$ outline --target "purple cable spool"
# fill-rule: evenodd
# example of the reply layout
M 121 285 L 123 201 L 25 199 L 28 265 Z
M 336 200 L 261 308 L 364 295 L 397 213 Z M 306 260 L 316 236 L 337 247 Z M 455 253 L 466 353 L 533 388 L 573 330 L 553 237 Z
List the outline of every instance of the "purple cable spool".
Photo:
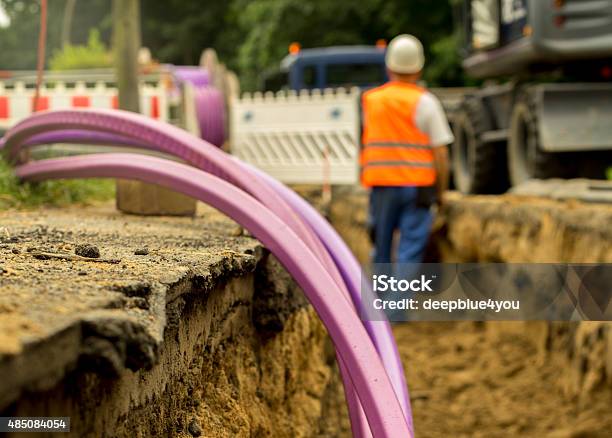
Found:
M 174 78 L 179 84 L 190 83 L 194 88 L 194 105 L 201 138 L 218 147 L 222 146 L 226 139 L 226 112 L 224 98 L 222 92 L 210 85 L 210 76 L 207 70 L 197 66 L 173 66 L 173 72 Z
M 178 83 L 182 83 L 187 82 L 197 87 L 201 87 L 210 85 L 210 76 L 206 70 L 196 66 L 172 66 L 172 73 L 175 79 Z
M 218 147 L 222 146 L 226 139 L 226 115 L 224 98 L 222 92 L 211 86 L 202 87 L 196 88 L 194 92 L 196 117 L 199 125 L 201 138 L 206 141 Z

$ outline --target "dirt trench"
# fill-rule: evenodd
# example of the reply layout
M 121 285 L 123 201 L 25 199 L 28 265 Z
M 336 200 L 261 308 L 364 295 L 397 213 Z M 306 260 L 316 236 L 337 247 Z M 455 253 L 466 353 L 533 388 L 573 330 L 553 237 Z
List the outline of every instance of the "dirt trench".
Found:
M 410 389 L 417 437 L 547 437 L 552 438 L 609 437 L 612 430 L 612 330 L 609 322 L 479 322 L 412 322 L 393 324 L 394 331 Z M 501 196 L 463 196 L 451 193 L 447 205 L 437 215 L 426 259 L 432 262 L 529 262 L 612 263 L 612 206 L 509 195 Z M 329 218 L 363 264 L 369 261 L 370 245 L 366 232 L 367 194 L 360 190 L 344 190 L 334 193 L 334 200 L 329 206 Z

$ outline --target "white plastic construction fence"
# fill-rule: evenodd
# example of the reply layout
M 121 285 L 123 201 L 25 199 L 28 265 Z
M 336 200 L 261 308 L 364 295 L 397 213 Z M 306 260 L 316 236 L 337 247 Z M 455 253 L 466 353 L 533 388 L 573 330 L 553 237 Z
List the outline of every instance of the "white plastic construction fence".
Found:
M 105 81 L 90 82 L 78 81 L 74 83 L 59 81 L 49 84 L 45 84 L 41 86 L 37 110 L 79 108 L 118 108 L 117 91 L 116 86 L 109 86 Z M 32 113 L 35 90 L 31 85 L 21 81 L 17 81 L 9 84 L 0 82 L 0 130 L 5 130 Z M 140 95 L 141 112 L 159 120 L 168 121 L 168 95 L 161 82 L 154 85 L 145 83 L 141 84 Z
M 230 136 L 232 153 L 285 183 L 296 184 L 352 184 L 357 183 L 360 127 L 359 102 L 360 90 L 331 89 L 306 91 L 298 93 L 290 92 L 245 94 L 240 98 L 232 99 L 230 106 Z

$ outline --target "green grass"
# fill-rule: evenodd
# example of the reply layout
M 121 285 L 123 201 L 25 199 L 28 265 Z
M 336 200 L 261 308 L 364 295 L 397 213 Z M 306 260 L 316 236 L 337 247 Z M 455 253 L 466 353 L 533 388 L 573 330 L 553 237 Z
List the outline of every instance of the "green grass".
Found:
M 20 183 L 14 175 L 11 167 L 4 160 L 0 159 L 0 210 L 11 208 L 30 208 L 40 206 L 63 206 L 76 203 L 83 204 L 112 199 L 114 195 L 115 187 L 114 181 L 109 179 L 65 180 L 54 180 L 35 183 Z
M 607 178 L 608 180 L 612 180 L 612 167 L 609 167 L 607 170 L 606 175 L 607 173 Z

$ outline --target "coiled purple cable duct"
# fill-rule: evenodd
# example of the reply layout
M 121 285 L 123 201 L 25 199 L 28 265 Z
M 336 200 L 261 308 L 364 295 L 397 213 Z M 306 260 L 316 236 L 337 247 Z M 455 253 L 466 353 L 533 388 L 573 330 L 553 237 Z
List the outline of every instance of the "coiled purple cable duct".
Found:
M 200 67 L 196 66 L 170 66 L 170 69 L 175 80 L 179 83 L 188 82 L 197 87 L 201 87 L 210 85 L 210 76 L 208 72 Z
M 339 357 L 339 365 L 344 384 L 345 392 L 354 433 L 355 437 L 371 437 L 370 431 L 361 407 L 352 387 L 352 382 L 349 380 L 347 371 Z M 67 134 L 63 139 L 59 137 L 56 132 L 50 132 L 46 134 L 38 134 L 31 138 L 38 143 L 46 136 L 50 139 L 56 141 L 68 140 L 73 142 L 76 141 L 87 141 L 93 139 L 97 140 L 97 143 L 112 143 L 117 144 L 126 143 L 132 146 L 138 143 L 131 139 L 123 138 L 99 132 L 95 132 L 96 136 L 88 135 L 88 132 L 81 135 L 75 130 L 62 131 Z M 304 227 L 311 233 L 306 238 L 306 242 L 310 242 L 309 246 L 321 259 L 338 284 L 349 300 L 350 296 L 343 281 L 332 260 L 322 244 L 312 231 L 308 227 Z M 167 150 L 150 145 L 139 144 L 139 146 L 144 148 L 167 152 Z M 303 229 L 296 229 L 294 226 L 294 231 L 301 235 L 305 234 Z M 285 212 L 292 217 L 296 214 L 290 211 Z M 272 199 L 264 198 L 259 200 L 265 202 Z M 276 208 L 277 204 L 272 204 L 272 208 Z
M 141 141 L 131 138 L 94 131 L 64 130 L 60 131 L 53 131 L 35 135 L 25 142 L 23 146 L 29 146 L 54 142 L 65 142 L 109 145 L 122 145 L 139 147 L 145 149 L 167 152 L 163 149 L 158 148 L 153 144 L 145 144 Z M 343 378 L 346 398 L 349 405 L 349 412 L 354 436 L 366 438 L 371 436 L 369 428 L 358 400 L 353 392 L 352 383 L 347 378 L 347 372 L 343 362 L 339 360 L 340 371 Z M 312 250 L 321 257 L 324 263 L 336 281 L 343 290 L 348 298 L 354 299 L 355 294 L 350 295 L 331 258 L 328 261 L 326 248 L 309 245 Z M 277 183 L 275 190 L 280 194 L 283 189 L 293 194 L 300 199 L 300 197 L 288 188 L 272 179 Z M 412 428 L 411 414 L 407 414 L 407 420 Z M 312 212 L 319 217 L 318 213 L 311 207 Z M 394 345 L 392 337 L 387 343 Z M 267 199 L 259 199 L 260 202 L 266 203 Z M 246 164 L 237 160 L 238 165 Z M 321 218 L 321 219 L 329 228 L 329 224 Z M 302 230 L 293 230 L 300 234 Z M 377 349 L 380 342 L 375 342 Z M 396 393 L 401 394 L 396 387 Z M 249 173 L 253 169 L 247 169 Z M 357 276 L 359 268 L 357 264 Z M 390 374 L 394 375 L 392 370 Z M 401 407 L 404 408 L 404 402 Z M 396 382 L 393 381 L 394 387 Z
M 306 221 L 319 237 L 329 252 L 348 286 L 353 302 L 358 298 L 359 289 L 360 267 L 357 261 L 342 239 L 326 220 L 318 214 L 316 210 L 301 197 L 267 174 L 258 169 L 236 159 L 242 165 L 249 168 L 249 171 L 256 173 L 275 189 L 278 194 Z M 112 135 L 106 133 L 77 130 L 61 130 L 35 135 L 26 142 L 27 146 L 60 142 L 130 146 L 151 149 L 153 145 L 147 145 L 140 141 L 127 137 Z M 379 352 L 382 357 L 394 357 L 396 361 L 396 367 L 387 367 L 388 372 L 395 385 L 396 392 L 400 394 L 405 393 L 405 380 L 397 347 L 391 336 L 377 336 L 377 333 L 391 332 L 388 321 L 364 321 L 369 333 L 376 338 L 375 343 Z M 409 420 L 411 419 L 411 411 L 408 398 L 405 394 L 400 400 Z M 374 330 L 373 326 L 381 326 Z
M 401 437 L 410 436 L 411 432 L 377 353 L 358 317 L 350 303 L 308 247 L 268 209 L 242 191 L 219 179 L 189 166 L 157 158 L 128 154 L 104 154 L 47 160 L 26 164 L 17 168 L 17 175 L 22 178 L 36 180 L 52 178 L 101 177 L 130 178 L 163 185 L 204 201 L 228 215 L 245 227 L 275 254 L 304 290 L 326 326 L 343 361 L 347 365 L 352 381 L 362 403 L 373 435 L 377 437 Z
M 194 88 L 194 105 L 201 138 L 218 147 L 221 147 L 227 138 L 226 127 L 226 111 L 225 102 L 222 92 L 210 84 L 210 75 L 205 69 L 195 66 L 172 66 L 171 70 L 175 79 L 179 84 L 190 83 Z
M 152 150 L 164 151 L 154 147 L 156 145 L 148 145 L 134 139 L 95 131 L 65 130 L 61 131 L 53 131 L 35 135 L 25 142 L 24 146 L 29 146 L 57 142 L 65 142 L 85 144 L 114 145 L 131 146 Z M 345 381 L 345 389 L 354 436 L 367 438 L 371 436 L 369 428 L 358 400 L 352 393 L 351 382 Z M 276 183 L 274 188 L 280 196 L 285 190 L 301 200 L 297 194 L 267 175 L 262 174 Z M 378 351 L 379 345 L 390 344 L 394 347 L 393 338 L 374 341 Z M 321 219 L 322 224 L 332 228 L 310 205 L 303 200 L 304 204 L 309 206 L 313 214 Z M 393 382 L 396 393 L 401 394 L 405 391 L 405 383 L 399 390 L 396 386 L 397 377 Z M 340 370 L 344 381 L 347 374 L 341 361 L 339 361 Z M 407 412 L 407 419 L 412 429 L 411 413 Z M 358 292 L 350 294 L 346 291 L 347 297 L 353 299 Z M 321 248 L 311 248 L 316 254 L 321 254 Z M 344 282 L 335 278 L 344 290 L 346 286 Z M 336 278 L 336 269 L 332 269 L 331 274 Z M 389 375 L 396 375 L 395 370 L 389 370 Z M 401 403 L 406 415 L 405 403 Z M 359 267 L 357 263 L 357 275 L 359 277 Z M 303 212 L 297 211 L 300 216 L 304 216 Z M 255 171 L 255 168 L 250 168 L 246 171 Z M 246 164 L 236 160 L 239 165 Z M 338 236 L 339 242 L 345 243 Z M 381 358 L 385 355 L 379 351 Z M 402 373 L 400 381 L 404 381 Z M 329 262 L 324 264 L 329 268 Z M 266 200 L 259 199 L 265 204 Z M 401 362 L 398 363 L 401 371 Z M 324 263 L 328 261 L 323 258 Z M 403 396 L 400 400 L 407 398 Z M 350 250 L 346 249 L 350 255 Z M 382 351 L 392 351 L 388 349 Z
M 360 299 L 359 292 L 360 267 L 344 243 L 329 224 L 307 203 L 291 190 L 264 174 L 269 183 L 276 186 L 275 190 L 286 199 L 294 198 L 292 204 L 302 205 L 295 209 L 302 216 L 307 217 L 310 224 L 322 238 L 327 248 L 342 271 L 342 275 L 349 286 L 352 298 L 358 303 Z M 396 391 L 399 395 L 407 419 L 411 424 L 411 413 L 402 368 L 388 323 L 380 321 L 364 321 L 372 337 L 390 375 Z M 115 134 L 98 133 L 107 136 L 106 142 L 113 143 L 134 145 L 135 139 Z M 70 136 L 72 140 L 79 141 L 86 140 L 88 136 L 79 136 L 77 131 L 63 131 Z M 197 166 L 198 162 L 190 160 L 188 150 L 179 150 L 177 155 L 192 162 Z M 171 152 L 168 148 L 160 147 L 153 142 L 149 145 L 141 145 L 141 147 L 153 148 L 165 152 Z M 243 168 L 246 164 L 236 160 Z
M 360 267 L 344 243 L 329 224 L 307 203 L 300 197 L 288 188 L 263 173 L 259 178 L 263 178 L 279 194 L 310 224 L 310 229 L 314 229 L 319 235 L 325 246 L 340 269 L 343 277 L 349 287 L 352 298 L 357 304 L 360 300 Z M 364 321 L 371 335 L 390 375 L 395 389 L 401 401 L 407 420 L 411 424 L 411 413 L 401 364 L 388 323 L 380 321 Z M 175 154 L 198 166 L 202 166 L 201 160 L 195 159 L 188 148 L 172 149 L 160 142 L 153 141 L 148 145 L 143 144 L 142 136 L 136 138 L 125 136 L 125 130 L 119 134 L 115 131 L 111 133 L 99 132 L 99 136 L 107 136 L 104 141 L 110 143 L 129 144 L 142 143 L 140 146 Z M 64 131 L 65 137 L 77 141 L 87 140 L 89 136 L 83 135 L 79 136 L 79 131 Z M 244 169 L 247 165 L 236 159 L 236 163 Z M 105 111 L 81 111 L 92 116 L 92 112 L 103 113 Z M 250 173 L 262 173 L 251 168 L 245 170 Z M 78 127 L 95 128 L 95 123 Z M 131 134 L 137 133 L 133 127 L 126 130 Z M 197 155 L 202 155 L 202 150 L 194 148 Z M 33 139 L 40 139 L 42 135 L 37 135 Z M 55 129 L 60 129 L 60 125 L 55 125 Z M 46 128 L 53 128 L 53 125 L 47 125 Z M 18 134 L 18 132 L 12 132 L 13 136 Z M 97 129 L 104 129 L 98 125 Z M 24 141 L 31 142 L 24 137 Z M 18 146 L 14 143 L 13 148 Z
M 216 146 L 221 147 L 226 139 L 226 116 L 225 103 L 223 95 L 219 90 L 213 87 L 199 87 L 194 90 L 195 107 L 196 115 L 200 130 L 200 135 L 202 139 Z

